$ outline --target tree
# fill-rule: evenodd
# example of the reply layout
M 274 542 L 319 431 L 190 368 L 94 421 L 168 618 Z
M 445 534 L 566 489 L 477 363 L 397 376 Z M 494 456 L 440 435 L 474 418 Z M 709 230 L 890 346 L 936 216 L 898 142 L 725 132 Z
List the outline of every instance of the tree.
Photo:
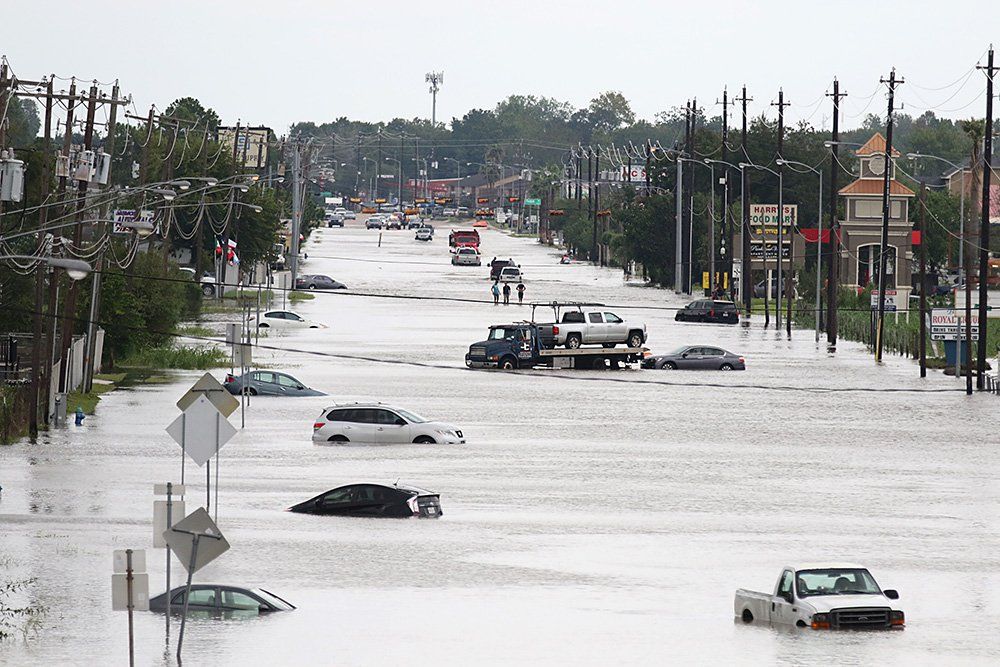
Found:
M 607 91 L 592 99 L 587 110 L 587 117 L 591 126 L 596 130 L 607 134 L 624 126 L 634 124 L 636 119 L 635 115 L 628 101 L 620 91 Z
M 220 120 L 217 114 L 213 109 L 204 107 L 200 101 L 192 97 L 184 97 L 176 100 L 168 106 L 164 112 L 166 116 L 177 118 L 201 125 L 207 122 L 209 131 L 213 131 L 220 125 Z

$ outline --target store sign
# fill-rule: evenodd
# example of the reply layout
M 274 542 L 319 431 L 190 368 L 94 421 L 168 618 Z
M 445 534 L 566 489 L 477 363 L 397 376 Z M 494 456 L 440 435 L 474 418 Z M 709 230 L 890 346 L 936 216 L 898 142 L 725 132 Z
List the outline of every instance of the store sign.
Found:
M 136 210 L 132 209 L 116 209 L 113 213 L 113 222 L 112 233 L 117 234 L 127 234 L 131 232 L 132 228 L 125 225 L 146 223 L 152 225 L 154 218 L 154 211 L 150 210 L 142 210 L 137 214 Z
M 884 307 L 884 311 L 893 312 L 897 310 L 897 290 L 893 289 L 887 289 L 885 292 Z M 870 296 L 870 304 L 871 310 L 878 310 L 879 294 L 880 294 L 879 290 L 873 290 Z
M 931 340 L 965 340 L 966 336 L 965 315 L 964 309 L 953 309 L 935 308 L 931 310 L 930 321 Z M 979 338 L 979 320 L 977 311 L 973 311 L 970 319 L 972 340 L 977 342 Z
M 773 242 L 751 241 L 750 246 L 750 255 L 753 261 L 777 261 L 777 243 Z M 781 255 L 783 260 L 789 260 L 791 256 L 791 241 L 783 241 Z M 765 244 L 766 246 L 766 257 L 765 254 Z
M 774 204 L 750 204 L 750 225 L 754 234 L 778 235 L 778 206 Z M 786 228 L 797 223 L 797 204 L 783 204 L 782 224 Z

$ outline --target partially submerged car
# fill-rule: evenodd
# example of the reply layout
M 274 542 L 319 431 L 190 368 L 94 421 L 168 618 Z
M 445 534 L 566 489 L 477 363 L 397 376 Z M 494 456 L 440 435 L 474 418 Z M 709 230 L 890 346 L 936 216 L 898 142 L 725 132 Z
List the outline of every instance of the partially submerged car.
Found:
M 295 283 L 295 289 L 326 290 L 347 289 L 346 285 L 324 274 L 311 274 L 297 277 Z
M 465 444 L 465 439 L 462 431 L 448 423 L 433 421 L 405 409 L 379 403 L 357 403 L 346 405 L 337 405 L 326 408 L 313 423 L 313 442 L 388 444 L 414 443 L 419 444 Z
M 894 603 L 899 597 L 898 592 L 891 589 L 882 590 L 867 569 L 859 565 L 849 564 L 785 566 L 779 576 L 773 594 L 740 589 L 735 592 L 734 607 L 735 616 L 746 623 L 762 622 L 820 629 L 902 629 L 905 625 L 904 611 L 894 608 Z
M 479 251 L 472 247 L 458 247 L 450 262 L 455 265 L 481 266 L 481 257 Z
M 287 509 L 292 512 L 325 515 L 357 516 L 397 518 L 419 517 L 424 518 L 439 518 L 442 514 L 439 494 L 397 482 L 391 485 L 372 483 L 351 484 L 333 489 Z
M 664 370 L 719 370 L 723 371 L 746 370 L 745 358 L 720 348 L 709 346 L 682 346 L 669 353 L 661 355 L 652 355 L 645 358 L 641 364 L 641 368 Z
M 220 584 L 192 584 L 188 612 L 240 612 L 256 614 L 278 611 L 288 611 L 296 609 L 294 605 L 264 589 Z M 184 608 L 186 586 L 180 586 L 169 591 L 171 609 L 171 613 L 182 613 Z M 150 611 L 166 612 L 168 592 L 164 592 L 150 599 L 149 604 Z
M 268 311 L 262 314 L 259 324 L 259 328 L 320 328 L 324 326 L 306 319 L 294 312 L 285 310 L 277 310 L 275 311 Z
M 324 393 L 308 387 L 292 376 L 284 373 L 258 370 L 239 376 L 228 375 L 223 385 L 231 394 L 238 395 L 242 393 L 245 385 L 249 395 L 280 396 L 324 396 Z
M 426 227 L 418 228 L 415 234 L 415 240 L 424 241 L 431 241 L 433 237 L 433 229 Z

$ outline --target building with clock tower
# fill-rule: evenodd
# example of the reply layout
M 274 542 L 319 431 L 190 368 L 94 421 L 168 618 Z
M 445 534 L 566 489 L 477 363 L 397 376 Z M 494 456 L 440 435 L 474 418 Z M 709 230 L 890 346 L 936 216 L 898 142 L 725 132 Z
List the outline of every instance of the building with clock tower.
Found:
M 861 289 L 870 284 L 877 288 L 879 266 L 883 208 L 882 201 L 884 186 L 885 169 L 890 169 L 889 222 L 885 288 L 897 291 L 896 302 L 901 310 L 906 309 L 911 290 L 912 224 L 909 220 L 909 202 L 916 194 L 896 179 L 896 159 L 901 155 L 894 148 L 887 166 L 885 157 L 886 143 L 881 133 L 877 133 L 856 151 L 860 169 L 859 178 L 839 191 L 844 200 L 845 215 L 840 223 L 841 235 L 840 278 L 841 285 L 853 285 Z

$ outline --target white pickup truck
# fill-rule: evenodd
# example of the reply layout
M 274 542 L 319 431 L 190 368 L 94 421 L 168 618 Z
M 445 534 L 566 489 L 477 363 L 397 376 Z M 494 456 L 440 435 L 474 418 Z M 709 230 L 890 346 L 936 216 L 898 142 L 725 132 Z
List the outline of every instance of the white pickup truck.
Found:
M 571 349 L 576 349 L 589 344 L 600 344 L 607 348 L 611 348 L 621 343 L 630 348 L 640 348 L 645 342 L 647 338 L 645 323 L 627 321 L 599 304 L 562 304 L 554 302 L 546 304 L 532 304 L 533 308 L 532 318 L 534 322 L 534 308 L 543 306 L 553 308 L 557 319 L 552 325 L 555 344 Z
M 905 625 L 904 611 L 893 608 L 893 603 L 899 596 L 895 590 L 882 590 L 866 568 L 851 564 L 803 565 L 797 568 L 789 566 L 783 568 L 772 594 L 740 589 L 735 592 L 734 608 L 735 616 L 746 623 L 758 622 L 791 625 L 816 629 L 902 629 Z

